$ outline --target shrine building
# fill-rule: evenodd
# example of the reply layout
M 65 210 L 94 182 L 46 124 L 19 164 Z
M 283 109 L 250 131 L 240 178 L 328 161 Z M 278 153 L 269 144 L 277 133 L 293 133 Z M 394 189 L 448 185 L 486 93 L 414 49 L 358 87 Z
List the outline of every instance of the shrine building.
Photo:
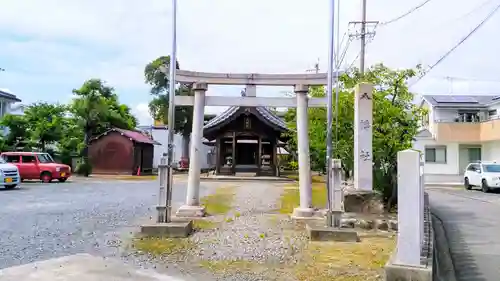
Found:
M 205 144 L 214 146 L 215 170 L 217 175 L 234 175 L 237 173 L 254 173 L 258 176 L 278 176 L 278 155 L 279 147 L 283 146 L 288 138 L 282 134 L 289 131 L 284 121 L 269 109 L 265 107 L 248 107 L 232 106 L 206 123 L 203 129 L 203 136 L 208 140 Z

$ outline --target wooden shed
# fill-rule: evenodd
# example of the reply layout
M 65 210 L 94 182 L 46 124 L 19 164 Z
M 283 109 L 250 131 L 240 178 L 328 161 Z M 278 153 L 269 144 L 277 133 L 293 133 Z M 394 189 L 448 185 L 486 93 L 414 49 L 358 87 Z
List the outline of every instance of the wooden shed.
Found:
M 91 140 L 89 146 L 89 159 L 93 169 L 92 173 L 101 174 L 127 174 L 136 175 L 139 170 L 141 174 L 151 174 L 153 169 L 154 145 L 161 145 L 150 137 L 138 131 L 135 131 L 113 128 Z

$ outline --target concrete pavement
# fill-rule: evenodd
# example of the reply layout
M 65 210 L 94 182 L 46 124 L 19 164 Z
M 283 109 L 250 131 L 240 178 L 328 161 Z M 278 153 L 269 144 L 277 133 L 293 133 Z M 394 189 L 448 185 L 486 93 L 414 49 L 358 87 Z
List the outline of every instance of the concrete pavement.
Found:
M 119 260 L 99 257 L 86 254 L 75 255 L 22 265 L 0 270 L 0 281 L 51 281 L 55 280 L 64 281 L 75 281 L 79 280 L 92 281 L 187 281 L 186 279 L 182 279 L 158 273 L 152 270 L 139 269 L 121 262 Z
M 448 240 L 451 254 L 456 273 L 457 280 L 478 281 L 491 281 L 500 280 L 500 194 L 486 194 L 479 191 L 454 188 L 428 188 L 432 213 L 440 219 L 443 223 Z

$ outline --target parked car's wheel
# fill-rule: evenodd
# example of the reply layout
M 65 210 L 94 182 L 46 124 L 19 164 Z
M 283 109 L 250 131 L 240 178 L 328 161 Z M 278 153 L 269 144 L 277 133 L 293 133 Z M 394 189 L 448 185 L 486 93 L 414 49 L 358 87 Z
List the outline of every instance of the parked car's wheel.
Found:
M 52 177 L 50 173 L 48 172 L 43 172 L 42 174 L 41 172 L 40 180 L 41 178 L 42 182 L 46 183 L 50 183 L 52 181 Z
M 485 179 L 483 179 L 482 182 L 482 190 L 484 193 L 488 193 L 490 190 Z
M 67 178 L 59 178 L 58 181 L 62 183 L 67 181 Z
M 472 187 L 469 182 L 469 180 L 470 179 L 466 178 L 464 180 L 464 186 L 466 190 L 471 190 L 472 188 Z
M 14 189 L 17 185 L 18 184 L 15 184 L 11 185 L 5 185 L 5 189 L 12 190 L 10 189 Z

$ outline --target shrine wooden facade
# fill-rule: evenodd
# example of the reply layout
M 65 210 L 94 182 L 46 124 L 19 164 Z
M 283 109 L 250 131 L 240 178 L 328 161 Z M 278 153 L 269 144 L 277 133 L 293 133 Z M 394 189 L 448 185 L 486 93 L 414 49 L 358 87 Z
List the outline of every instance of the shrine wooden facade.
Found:
M 254 173 L 258 176 L 276 176 L 278 173 L 278 161 L 277 157 L 278 145 L 287 141 L 283 133 L 288 131 L 287 127 L 283 120 L 278 117 L 268 109 L 264 107 L 255 107 L 249 108 L 234 106 L 210 120 L 204 127 L 203 133 L 205 138 L 209 141 L 207 144 L 214 145 L 215 169 L 217 175 L 233 175 L 240 172 L 245 173 Z

